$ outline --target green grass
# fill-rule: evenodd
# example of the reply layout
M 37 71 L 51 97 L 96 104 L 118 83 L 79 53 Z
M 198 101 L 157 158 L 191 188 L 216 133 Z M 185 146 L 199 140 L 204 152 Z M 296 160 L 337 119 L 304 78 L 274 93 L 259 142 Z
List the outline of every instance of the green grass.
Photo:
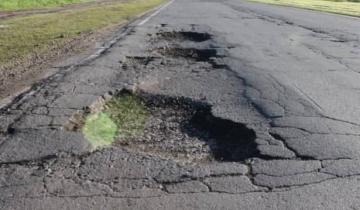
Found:
M 89 141 L 94 148 L 100 147 L 107 146 L 111 144 L 116 140 L 126 141 L 130 139 L 141 135 L 144 129 L 145 123 L 148 118 L 149 114 L 145 106 L 141 100 L 137 96 L 131 95 L 121 95 L 123 96 L 116 97 L 112 99 L 106 103 L 104 111 L 100 113 L 91 114 L 86 118 L 85 123 L 83 130 L 84 135 Z
M 328 12 L 340 14 L 360 17 L 360 0 L 306 0 L 248 0 L 250 1 L 266 3 L 278 5 L 290 6 L 308 9 Z
M 109 145 L 113 142 L 117 132 L 117 126 L 112 120 L 107 113 L 98 113 L 97 114 L 93 114 L 87 117 L 85 121 L 85 124 L 83 130 L 84 136 L 88 139 L 94 149 L 95 148 Z
M 21 64 L 32 55 L 46 54 L 55 46 L 60 47 L 66 43 L 82 34 L 88 34 L 105 27 L 123 22 L 134 16 L 162 3 L 165 0 L 134 0 L 126 3 L 113 3 L 108 5 L 96 6 L 90 8 L 47 14 L 41 14 L 23 17 L 18 17 L 0 21 L 0 69 L 10 69 Z
M 0 10 L 6 11 L 13 10 L 31 9 L 38 8 L 44 8 L 51 7 L 62 6 L 66 4 L 75 3 L 85 2 L 91 0 L 1 0 L 0 3 Z
M 124 140 L 135 137 L 141 135 L 147 118 L 148 118 L 149 114 L 145 106 L 141 100 L 137 96 L 131 95 L 123 95 L 125 96 L 118 97 L 111 100 L 107 103 L 105 111 L 115 123 L 118 127 L 118 133 L 117 137 Z

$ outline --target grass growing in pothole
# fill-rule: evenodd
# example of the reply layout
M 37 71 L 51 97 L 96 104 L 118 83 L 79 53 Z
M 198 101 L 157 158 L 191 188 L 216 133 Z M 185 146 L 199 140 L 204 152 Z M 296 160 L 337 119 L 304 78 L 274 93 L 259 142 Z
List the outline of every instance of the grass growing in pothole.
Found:
M 177 160 L 188 161 L 242 161 L 256 157 L 262 157 L 257 148 L 255 131 L 240 123 L 214 116 L 211 105 L 201 101 L 196 101 L 189 98 L 177 97 L 162 95 L 155 95 L 147 93 L 137 93 L 135 94 L 128 90 L 121 90 L 116 96 L 106 102 L 101 99 L 90 107 L 93 114 L 88 115 L 84 120 L 80 120 L 79 126 L 75 126 L 75 129 L 81 127 L 85 135 L 93 147 L 93 149 L 110 145 L 125 147 L 130 150 L 156 155 L 166 158 L 173 158 Z
M 95 114 L 89 115 L 86 119 L 85 124 L 83 130 L 83 132 L 86 138 L 90 141 L 91 145 L 95 148 L 103 146 L 109 145 L 113 142 L 117 132 L 117 126 L 109 116 L 107 113 L 97 113 Z
M 85 124 L 83 128 L 83 132 L 86 137 L 94 148 L 96 148 L 111 145 L 116 140 L 127 141 L 143 134 L 146 120 L 150 116 L 143 102 L 136 96 L 128 94 L 123 94 L 123 95 L 115 97 L 106 103 L 102 112 L 91 114 L 85 119 Z
M 124 140 L 135 137 L 141 135 L 145 125 L 146 119 L 148 118 L 149 114 L 144 104 L 137 96 L 131 95 L 123 95 L 125 96 L 118 97 L 111 100 L 106 104 L 105 112 L 109 114 L 110 117 L 115 123 L 118 127 L 118 138 Z

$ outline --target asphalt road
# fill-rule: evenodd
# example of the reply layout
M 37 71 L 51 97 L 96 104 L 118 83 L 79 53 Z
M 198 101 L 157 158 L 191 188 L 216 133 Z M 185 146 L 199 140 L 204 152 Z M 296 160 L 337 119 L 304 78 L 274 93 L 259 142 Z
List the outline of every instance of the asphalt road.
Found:
M 0 119 L 0 209 L 13 209 L 200 209 L 360 209 L 360 20 L 356 18 L 305 10 L 244 2 L 239 0 L 214 1 L 210 0 L 176 0 L 152 15 L 136 21 L 118 32 L 110 46 L 99 49 L 98 53 L 81 65 L 73 66 L 57 66 L 58 73 L 41 82 L 2 109 Z M 81 133 L 64 129 L 72 115 L 90 105 L 110 91 L 114 92 L 123 88 L 129 88 L 164 97 L 184 97 L 210 105 L 214 121 L 222 123 L 224 128 L 239 128 L 234 142 L 228 143 L 222 141 L 225 135 L 217 135 L 215 148 L 224 150 L 228 154 L 210 161 L 200 161 L 191 157 L 195 152 L 184 157 L 166 156 L 164 151 L 151 150 L 148 145 L 141 149 L 135 149 L 118 146 L 92 151 L 88 142 Z M 173 145 L 182 145 L 169 139 L 164 140 L 165 150 Z M 216 127 L 205 128 L 210 134 Z M 197 148 L 195 144 L 184 142 Z

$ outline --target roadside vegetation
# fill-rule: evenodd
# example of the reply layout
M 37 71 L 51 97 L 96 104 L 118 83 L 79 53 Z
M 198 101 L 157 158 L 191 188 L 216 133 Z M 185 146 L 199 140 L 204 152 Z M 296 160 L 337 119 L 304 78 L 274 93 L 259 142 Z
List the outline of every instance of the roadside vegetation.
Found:
M 115 97 L 106 103 L 102 112 L 90 114 L 90 115 L 86 117 L 83 129 L 84 136 L 89 140 L 94 149 L 105 146 L 111 145 L 116 140 L 123 141 L 127 141 L 143 134 L 145 123 L 149 116 L 149 113 L 141 100 L 137 96 L 131 95 L 123 95 L 121 96 Z
M 90 8 L 61 12 L 54 14 L 48 14 L 34 15 L 26 17 L 21 17 L 0 21 L 0 25 L 2 25 L 2 29 L 0 29 L 0 65 L 10 61 L 13 58 L 24 58 L 28 53 L 35 52 L 45 52 L 49 47 L 55 43 L 59 44 L 75 37 L 83 33 L 88 33 L 109 25 L 124 22 L 129 18 L 146 10 L 160 3 L 162 0 L 136 0 L 129 3 L 117 3 Z
M 92 0 L 1 0 L 0 3 L 0 11 L 3 10 L 9 11 L 26 9 L 43 8 L 59 6 L 62 6 L 66 4 L 83 2 L 90 1 Z
M 58 59 L 64 59 L 85 50 L 95 45 L 97 39 L 101 39 L 107 33 L 117 26 L 125 23 L 132 18 L 162 3 L 164 0 L 105 0 L 90 4 L 86 3 L 86 6 L 68 7 L 62 10 L 56 12 L 52 11 L 42 14 L 28 14 L 0 19 L 0 98 L 5 96 L 15 89 L 13 86 L 21 83 L 28 83 L 37 75 L 52 62 Z M 62 0 L 58 2 L 68 2 L 76 0 Z M 21 2 L 26 2 L 29 0 L 21 0 Z
M 45 53 L 51 47 L 68 41 L 84 33 L 90 33 L 98 29 L 114 24 L 124 22 L 131 17 L 144 11 L 160 3 L 162 0 L 136 0 L 129 3 L 118 3 L 107 5 L 97 6 L 93 8 L 89 8 L 48 14 L 33 15 L 26 17 L 21 17 L 0 21 L 0 25 L 4 26 L 0 30 L 0 65 L 5 64 L 15 58 L 18 60 L 25 57 L 30 53 Z
M 250 0 L 250 1 L 266 3 L 278 5 L 290 6 L 308 9 L 328 12 L 346 15 L 360 17 L 360 0 Z

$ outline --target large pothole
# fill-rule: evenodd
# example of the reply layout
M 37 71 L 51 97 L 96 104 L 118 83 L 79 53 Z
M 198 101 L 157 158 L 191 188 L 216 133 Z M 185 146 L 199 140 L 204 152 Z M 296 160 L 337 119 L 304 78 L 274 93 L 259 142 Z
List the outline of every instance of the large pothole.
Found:
M 217 117 L 212 114 L 210 104 L 181 97 L 172 97 L 161 95 L 155 95 L 144 93 L 137 94 L 135 95 L 128 91 L 123 91 L 115 96 L 119 101 L 124 97 L 135 97 L 144 105 L 146 112 L 140 110 L 138 104 L 134 114 L 141 116 L 140 121 L 130 114 L 121 114 L 118 116 L 126 116 L 129 120 L 130 125 L 126 125 L 127 121 L 123 119 L 119 119 L 129 131 L 129 127 L 133 126 L 134 122 L 144 122 L 144 124 L 136 124 L 136 135 L 123 135 L 120 130 L 114 137 L 112 144 L 115 146 L 125 147 L 131 150 L 157 155 L 167 158 L 190 161 L 242 161 L 254 157 L 258 157 L 259 153 L 254 142 L 256 136 L 254 131 L 239 123 Z M 98 116 L 103 118 L 101 123 L 109 123 L 113 135 L 114 133 L 113 128 L 115 127 L 106 116 Z M 123 110 L 129 113 L 134 112 L 131 109 Z M 95 129 L 96 126 L 87 126 Z M 142 132 L 138 132 L 140 127 Z M 143 119 L 146 115 L 146 120 Z
M 211 35 L 207 33 L 204 33 L 192 31 L 173 31 L 169 32 L 160 32 L 156 34 L 156 36 L 158 39 L 162 39 L 170 41 L 170 40 L 183 41 L 184 41 L 203 42 L 211 39 Z
M 213 58 L 220 57 L 222 56 L 218 55 L 218 54 L 216 49 L 205 49 L 187 48 L 161 48 L 156 51 L 165 56 L 169 56 L 177 58 L 180 57 L 197 61 L 198 62 L 207 62 Z
M 139 70 L 140 68 L 144 68 L 150 64 L 151 63 L 158 59 L 162 59 L 161 58 L 153 56 L 126 56 L 124 60 L 120 61 L 121 65 L 121 68 L 126 71 L 127 70 L 129 69 L 134 70 Z

